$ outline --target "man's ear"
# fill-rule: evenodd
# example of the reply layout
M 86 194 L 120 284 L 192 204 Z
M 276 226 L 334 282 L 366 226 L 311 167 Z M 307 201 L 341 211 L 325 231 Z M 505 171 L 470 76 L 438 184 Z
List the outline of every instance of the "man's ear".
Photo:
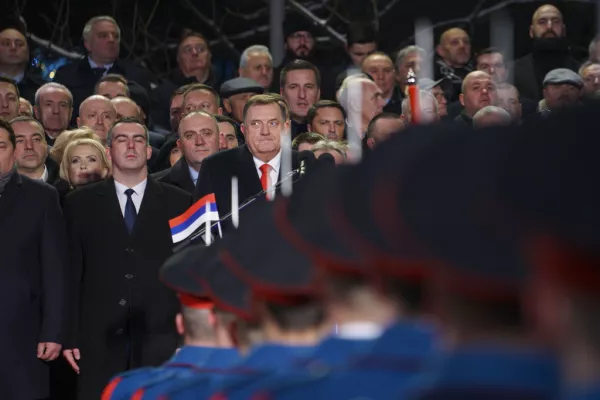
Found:
M 530 38 L 533 39 L 534 37 L 533 25 L 530 25 L 529 34 Z
M 150 160 L 152 155 L 152 148 L 148 143 L 147 149 L 146 147 L 147 155 L 147 160 Z
M 185 329 L 183 321 L 183 317 L 181 313 L 177 313 L 175 319 L 175 324 L 177 332 L 180 336 L 183 336 L 185 333 Z
M 82 126 L 81 123 L 81 118 L 78 116 L 76 120 L 78 128 L 80 128 Z
M 445 54 L 443 46 L 440 44 L 439 43 L 436 47 L 436 52 L 443 60 Z
M 33 108 L 34 116 L 37 120 L 41 120 L 40 113 L 39 109 L 37 105 L 36 104 Z
M 232 112 L 232 107 L 229 99 L 224 99 L 223 101 L 223 105 L 225 109 L 225 111 L 229 114 L 233 113 Z M 221 112 L 222 114 L 222 109 Z
M 461 93 L 459 96 L 459 100 L 460 104 L 464 107 L 465 106 L 464 99 L 464 95 Z
M 310 124 L 307 124 L 307 131 L 309 132 L 313 132 L 312 127 Z
M 245 138 L 246 136 L 246 131 L 245 133 L 246 128 L 244 123 L 240 124 L 240 130 L 242 133 Z
M 373 138 L 368 138 L 367 141 L 367 146 L 371 149 L 373 149 L 375 146 L 375 142 Z
M 221 107 L 219 107 L 217 111 L 218 116 L 219 115 L 223 115 L 223 108 Z

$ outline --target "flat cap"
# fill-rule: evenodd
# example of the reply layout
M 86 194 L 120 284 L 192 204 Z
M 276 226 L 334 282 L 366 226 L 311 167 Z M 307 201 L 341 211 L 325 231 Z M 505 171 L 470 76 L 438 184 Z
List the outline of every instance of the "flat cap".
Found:
M 544 88 L 546 85 L 563 84 L 570 84 L 579 88 L 581 88 L 585 85 L 582 79 L 576 72 L 566 68 L 558 68 L 548 72 L 544 79 L 543 84 Z
M 227 81 L 222 84 L 220 88 L 220 96 L 223 98 L 228 98 L 234 95 L 242 93 L 253 93 L 260 94 L 264 93 L 264 88 L 260 84 L 253 80 L 249 78 L 242 77 L 238 77 Z
M 420 78 L 422 79 L 418 79 L 418 85 L 421 90 L 429 91 L 430 90 L 441 84 L 445 79 L 446 78 L 442 78 L 435 81 L 429 78 Z

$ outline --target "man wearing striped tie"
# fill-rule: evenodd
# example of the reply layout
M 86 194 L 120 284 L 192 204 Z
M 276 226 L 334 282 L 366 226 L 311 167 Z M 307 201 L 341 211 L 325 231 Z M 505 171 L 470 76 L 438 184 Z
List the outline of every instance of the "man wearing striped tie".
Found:
M 107 146 L 113 169 L 111 179 L 76 190 L 66 198 L 65 209 L 73 271 L 72 294 L 73 314 L 70 336 L 64 347 L 64 356 L 79 375 L 79 399 L 97 399 L 110 378 L 117 373 L 144 366 L 159 365 L 171 357 L 178 344 L 178 335 L 173 323 L 179 308 L 177 297 L 158 281 L 159 266 L 174 252 L 169 220 L 183 214 L 192 204 L 191 195 L 176 187 L 159 182 L 148 176 L 146 160 L 151 156 L 147 129 L 135 119 L 124 118 L 117 121 L 108 131 Z
M 244 108 L 241 129 L 245 137 L 245 144 L 237 148 L 220 152 L 203 160 L 201 169 L 194 194 L 196 200 L 214 192 L 219 215 L 223 217 L 232 211 L 232 177 L 238 177 L 238 195 L 240 204 L 252 197 L 275 186 L 284 179 L 292 179 L 282 167 L 291 159 L 291 170 L 296 169 L 298 165 L 297 153 L 291 150 L 291 146 L 282 146 L 282 143 L 289 143 L 289 133 L 290 121 L 286 118 L 287 112 L 286 107 L 276 98 L 270 95 L 256 95 L 249 99 Z M 222 224 L 224 231 L 232 225 L 227 221 Z

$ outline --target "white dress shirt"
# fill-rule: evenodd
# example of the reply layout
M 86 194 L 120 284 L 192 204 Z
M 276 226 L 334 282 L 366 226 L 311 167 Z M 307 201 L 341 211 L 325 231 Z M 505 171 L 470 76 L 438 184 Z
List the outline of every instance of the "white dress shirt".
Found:
M 139 214 L 140 207 L 142 202 L 145 190 L 147 183 L 147 179 L 144 179 L 142 182 L 132 188 L 134 192 L 131 197 L 135 207 L 137 213 Z M 120 183 L 114 180 L 117 195 L 122 213 L 124 217 L 127 200 L 127 196 L 125 193 L 125 191 L 130 188 Z
M 197 171 L 193 168 L 190 166 L 188 166 L 190 174 L 190 176 L 195 186 L 197 183 L 197 182 L 199 175 L 199 171 Z
M 88 56 L 88 61 L 92 69 L 97 68 L 105 68 L 105 73 L 104 71 L 103 76 L 106 76 L 108 72 L 109 69 L 113 67 L 114 62 L 103 66 L 104 67 L 101 67 L 96 63 Z
M 44 170 L 41 176 L 38 178 L 37 179 L 42 181 L 47 183 L 49 175 L 48 172 L 46 165 L 44 165 Z
M 281 149 L 278 154 L 274 158 L 270 160 L 267 164 L 271 166 L 269 174 L 268 187 L 270 187 L 277 183 L 279 178 L 279 173 L 281 162 Z M 260 168 L 265 163 L 254 156 L 253 155 L 253 159 L 259 179 L 263 176 Z M 274 197 L 274 192 L 272 194 Z

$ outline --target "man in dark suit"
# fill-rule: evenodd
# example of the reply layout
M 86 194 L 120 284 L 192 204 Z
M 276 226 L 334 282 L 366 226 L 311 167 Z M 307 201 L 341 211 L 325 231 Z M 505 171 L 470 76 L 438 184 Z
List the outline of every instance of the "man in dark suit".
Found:
M 159 181 L 176 186 L 191 194 L 193 194 L 203 160 L 219 151 L 220 139 L 219 129 L 217 121 L 214 116 L 204 111 L 193 111 L 184 116 L 179 124 L 177 146 L 181 149 L 183 156 L 169 169 L 156 173 L 153 177 Z
M 4 305 L 0 312 L 0 339 L 6 345 L 2 353 L 2 362 L 0 366 L 0 398 L 16 400 L 46 399 L 49 391 L 49 368 L 46 362 L 56 359 L 60 354 L 65 332 L 67 309 L 67 247 L 65 229 L 56 191 L 50 186 L 20 175 L 16 171 L 14 153 L 16 141 L 14 131 L 8 122 L 0 118 L 0 216 L 0 254 L 2 254 L 0 288 L 0 302 Z
M 110 16 L 98 16 L 89 20 L 84 27 L 83 34 L 84 45 L 88 53 L 87 57 L 57 69 L 54 81 L 64 85 L 72 92 L 74 100 L 74 112 L 72 118 L 72 124 L 78 115 L 80 103 L 94 93 L 95 86 L 98 80 L 108 73 L 122 75 L 129 81 L 135 81 L 145 89 L 148 94 L 150 93 L 150 82 L 152 78 L 149 72 L 141 67 L 126 61 L 118 59 L 121 33 L 116 21 Z
M 282 178 L 281 170 L 282 158 L 281 135 L 289 135 L 289 120 L 286 120 L 286 109 L 277 99 L 269 95 L 256 95 L 249 100 L 244 108 L 241 129 L 245 137 L 246 144 L 237 148 L 221 152 L 204 160 L 195 191 L 195 198 L 200 198 L 205 195 L 211 193 L 215 194 L 219 214 L 222 218 L 231 211 L 231 181 L 234 176 L 238 178 L 240 204 L 254 195 L 274 185 Z M 297 168 L 297 153 L 292 151 L 292 169 Z
M 182 214 L 191 204 L 191 196 L 178 188 L 157 182 L 147 175 L 147 161 L 151 151 L 146 128 L 136 120 L 126 118 L 117 121 L 110 130 L 107 143 L 113 167 L 113 179 L 79 189 L 66 198 L 65 213 L 69 231 L 71 258 L 74 269 L 72 287 L 77 298 L 73 302 L 75 307 L 70 340 L 63 353 L 71 365 L 80 375 L 78 393 L 80 399 L 99 398 L 102 390 L 112 376 L 126 370 L 143 366 L 160 364 L 173 355 L 178 343 L 178 336 L 172 322 L 179 308 L 176 296 L 158 281 L 158 270 L 173 249 L 169 220 Z
M 0 39 L 3 44 L 0 48 L 0 76 L 11 78 L 17 83 L 19 91 L 22 97 L 33 103 L 36 91 L 39 87 L 45 83 L 39 73 L 28 67 L 29 61 L 29 44 L 27 40 L 27 28 L 23 20 L 16 16 L 11 16 L 7 14 L 0 18 Z

